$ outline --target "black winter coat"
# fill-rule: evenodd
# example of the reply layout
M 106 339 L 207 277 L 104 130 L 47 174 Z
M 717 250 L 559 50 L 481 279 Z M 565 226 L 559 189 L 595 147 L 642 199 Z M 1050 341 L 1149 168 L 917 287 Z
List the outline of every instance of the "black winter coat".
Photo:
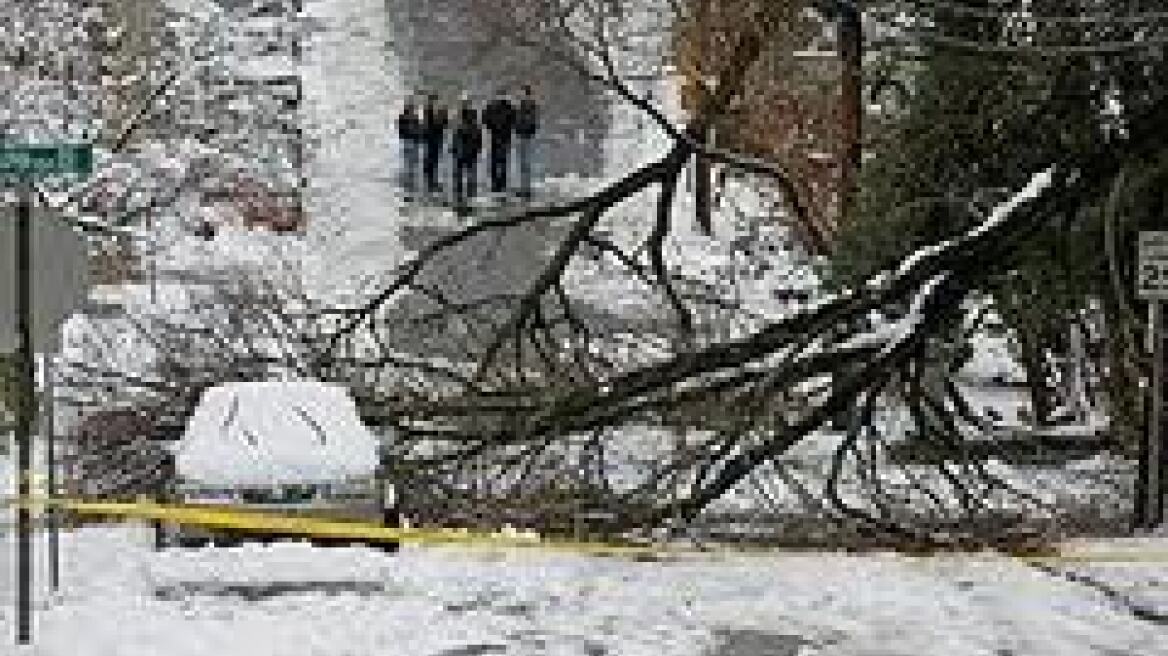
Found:
M 534 100 L 528 99 L 524 99 L 520 101 L 515 113 L 515 131 L 518 136 L 530 138 L 535 135 L 539 126 L 539 114 L 538 107 Z
M 451 151 L 455 160 L 462 164 L 469 165 L 478 161 L 482 148 L 482 139 L 481 128 L 474 110 L 462 110 L 460 122 L 455 129 L 452 140 Z
M 404 110 L 399 116 L 397 121 L 398 137 L 403 141 L 413 141 L 422 139 L 422 123 L 419 119 L 416 111 L 412 110 Z
M 513 105 L 505 99 L 496 99 L 487 105 L 483 113 L 483 124 L 491 132 L 492 142 L 509 142 L 515 129 L 516 113 Z
M 423 138 L 430 147 L 435 148 L 439 148 L 445 139 L 445 133 L 448 123 L 448 119 L 445 111 L 441 109 L 431 106 L 427 106 L 424 112 L 423 122 L 422 126 Z

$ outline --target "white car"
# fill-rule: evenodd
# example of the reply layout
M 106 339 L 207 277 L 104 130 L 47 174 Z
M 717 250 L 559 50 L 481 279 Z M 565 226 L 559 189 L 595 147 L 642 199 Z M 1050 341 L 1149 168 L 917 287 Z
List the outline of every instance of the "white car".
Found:
M 395 487 L 383 477 L 378 440 L 361 422 L 354 404 L 344 387 L 311 381 L 230 383 L 206 390 L 182 437 L 173 450 L 174 482 L 166 500 L 185 504 L 222 506 L 281 514 L 364 521 L 384 526 L 400 525 Z M 158 523 L 158 546 L 230 545 L 245 540 L 308 539 L 317 544 L 349 544 L 360 541 L 391 551 L 397 549 L 397 541 L 326 538 L 250 530 L 231 531 L 188 524 Z

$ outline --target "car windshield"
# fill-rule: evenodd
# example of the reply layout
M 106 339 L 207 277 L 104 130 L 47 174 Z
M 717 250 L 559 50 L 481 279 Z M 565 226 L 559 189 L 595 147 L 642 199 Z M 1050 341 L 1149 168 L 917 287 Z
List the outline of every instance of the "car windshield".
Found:
M 223 501 L 234 500 L 248 504 L 277 504 L 304 503 L 313 501 L 366 498 L 375 493 L 374 481 L 370 479 L 357 479 L 342 482 L 320 483 L 286 484 L 257 487 L 235 488 L 212 488 L 189 483 L 181 486 L 180 491 L 187 499 Z
M 245 503 L 258 504 L 302 503 L 315 499 L 319 491 L 319 486 L 310 484 L 294 484 L 260 488 L 253 488 L 245 489 L 240 492 L 240 498 Z

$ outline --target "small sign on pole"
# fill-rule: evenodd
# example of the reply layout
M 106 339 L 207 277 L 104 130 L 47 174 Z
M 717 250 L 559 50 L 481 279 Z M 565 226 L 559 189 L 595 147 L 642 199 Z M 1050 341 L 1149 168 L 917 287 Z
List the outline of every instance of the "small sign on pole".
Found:
M 1137 278 L 1137 295 L 1140 299 L 1155 302 L 1161 302 L 1168 301 L 1168 231 L 1144 231 L 1139 234 L 1139 254 Z
M 33 352 L 48 353 L 56 350 L 61 323 L 70 316 L 88 294 L 89 282 L 88 246 L 84 237 L 70 226 L 66 218 L 44 207 L 36 207 L 31 210 L 29 230 L 31 266 L 30 274 L 32 288 L 30 326 Z M 9 212 L 0 212 L 0 265 L 0 354 L 17 352 L 19 348 L 17 327 L 18 317 L 16 302 L 19 276 L 15 254 L 19 244 L 17 227 Z
M 85 144 L 71 144 L 69 145 L 40 145 L 0 146 L 0 176 L 7 178 L 35 179 L 52 176 L 75 175 L 85 176 L 91 173 L 93 162 L 92 146 Z

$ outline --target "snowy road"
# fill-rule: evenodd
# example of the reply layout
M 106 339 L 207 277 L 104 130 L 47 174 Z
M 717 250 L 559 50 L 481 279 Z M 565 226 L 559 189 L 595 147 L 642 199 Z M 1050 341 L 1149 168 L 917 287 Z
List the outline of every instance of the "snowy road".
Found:
M 313 0 L 306 4 L 306 13 L 320 25 L 307 44 L 301 73 L 305 99 L 305 131 L 308 141 L 306 205 L 310 216 L 308 238 L 317 257 L 307 263 L 309 290 L 327 299 L 363 276 L 391 268 L 403 259 L 394 218 L 402 212 L 402 199 L 397 195 L 398 148 L 392 132 L 393 118 L 402 98 L 401 65 L 395 56 L 396 41 L 389 24 L 383 0 Z
M 1057 581 L 1017 563 L 1001 559 L 944 558 L 914 559 L 889 555 L 772 555 L 688 557 L 670 562 L 649 562 L 534 552 L 408 548 L 394 557 L 360 549 L 321 550 L 297 544 L 217 550 L 153 553 L 147 530 L 126 528 L 92 528 L 67 537 L 63 551 L 65 587 L 56 599 L 39 603 L 36 646 L 15 654 L 46 656 L 276 656 L 407 656 L 540 655 L 751 656 L 1074 655 L 1168 655 L 1168 630 L 1134 618 L 1086 587 Z M 0 559 L 0 629 L 6 641 L 12 636 L 11 544 L 3 544 Z M 1159 580 L 1168 580 L 1164 565 L 1139 565 Z

